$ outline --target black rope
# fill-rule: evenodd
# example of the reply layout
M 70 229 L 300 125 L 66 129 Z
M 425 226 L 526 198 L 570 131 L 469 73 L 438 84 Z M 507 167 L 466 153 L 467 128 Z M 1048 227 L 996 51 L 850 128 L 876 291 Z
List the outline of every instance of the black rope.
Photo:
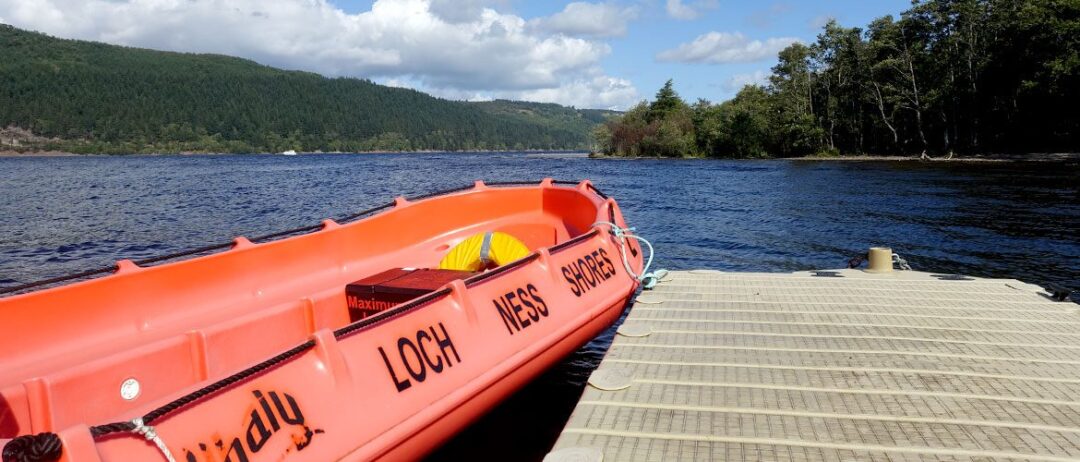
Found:
M 361 218 L 392 207 L 397 204 L 394 202 L 390 202 L 385 204 L 359 212 L 343 217 L 336 221 L 339 223 L 348 223 L 356 220 Z
M 262 242 L 272 240 L 283 237 L 288 236 L 316 231 L 322 229 L 323 225 L 321 224 L 301 227 L 290 229 L 248 239 L 253 242 Z
M 595 228 L 586 233 L 578 236 L 571 239 L 555 245 L 549 248 L 550 254 L 555 254 L 563 250 L 573 246 L 598 234 L 600 232 Z
M 539 183 L 535 181 L 498 181 L 494 182 L 486 182 L 485 185 L 488 186 L 498 187 L 507 186 L 529 186 L 538 185 Z
M 197 391 L 175 400 L 143 416 L 143 422 L 148 425 L 176 410 L 201 399 L 242 380 L 257 375 L 282 363 L 314 347 L 316 343 L 311 339 L 297 346 L 251 367 L 212 384 Z
M 869 258 L 869 253 L 862 253 L 864 254 L 859 254 L 849 259 L 848 264 L 848 268 L 853 269 L 857 268 Z
M 8 442 L 3 448 L 2 457 L 3 462 L 50 462 L 59 460 L 62 454 L 62 442 L 57 434 L 49 432 L 39 434 L 19 436 Z
M 590 183 L 586 185 L 588 186 L 588 188 L 594 192 L 596 194 L 605 200 L 609 198 L 609 196 L 604 193 Z
M 131 422 L 116 422 L 112 423 L 90 427 L 90 432 L 93 438 L 96 439 L 111 434 L 132 431 L 137 427 Z
M 336 330 L 333 332 L 335 339 L 342 339 L 352 334 L 365 328 L 383 321 L 395 318 L 409 311 L 425 306 L 450 294 L 451 290 L 448 287 L 440 290 L 430 293 L 390 309 L 352 323 Z
M 1068 301 L 1071 297 L 1073 293 L 1078 292 L 1071 289 L 1055 284 L 1050 284 L 1044 289 L 1049 293 L 1051 298 L 1056 301 L 1063 302 Z
M 472 189 L 474 185 L 465 186 L 427 193 L 415 196 L 407 197 L 406 200 L 411 201 L 416 201 L 433 197 L 460 192 Z
M 484 183 L 488 186 L 510 186 L 533 185 L 538 184 L 534 181 L 501 181 L 495 182 Z M 587 186 L 590 190 L 605 200 L 610 197 L 604 193 L 592 184 L 588 182 Z M 553 180 L 551 184 L 561 185 L 577 186 L 580 182 L 565 180 Z
M 504 265 L 498 267 L 490 271 L 485 272 L 472 276 L 464 281 L 466 287 L 471 287 L 484 281 L 496 276 L 512 270 L 534 260 L 539 257 L 539 253 L 532 253 L 524 257 Z
M 175 400 L 144 415 L 142 419 L 145 425 L 149 425 L 175 411 L 200 400 L 247 378 L 257 375 L 282 363 L 314 347 L 315 340 L 308 341 L 264 361 Z M 136 428 L 131 422 L 115 422 L 108 424 L 96 426 L 90 428 L 92 436 L 96 439 L 115 433 L 130 432 Z
M 0 289 L 0 294 L 4 294 L 22 291 L 28 289 L 49 285 L 62 282 L 85 278 L 101 274 L 115 272 L 118 268 L 115 264 L 109 267 L 100 268 L 43 280 L 36 281 L 29 283 Z
M 183 251 L 171 254 L 143 259 L 134 261 L 135 265 L 144 266 L 155 263 L 198 254 L 216 251 L 232 247 L 233 243 L 211 245 Z

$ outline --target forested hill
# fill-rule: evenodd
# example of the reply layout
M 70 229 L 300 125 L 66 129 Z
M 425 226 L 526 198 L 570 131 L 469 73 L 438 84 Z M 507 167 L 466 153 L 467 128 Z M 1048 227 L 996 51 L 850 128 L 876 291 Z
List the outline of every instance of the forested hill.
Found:
M 0 149 L 47 150 L 118 153 L 143 152 L 278 152 L 291 149 L 299 151 L 570 149 L 588 148 L 590 129 L 607 115 L 605 111 L 579 110 L 552 104 L 501 101 L 471 103 L 442 100 L 417 91 L 378 85 L 368 80 L 324 77 L 316 74 L 275 69 L 247 60 L 217 55 L 173 53 L 62 39 L 0 25 L 0 130 L 6 127 Z

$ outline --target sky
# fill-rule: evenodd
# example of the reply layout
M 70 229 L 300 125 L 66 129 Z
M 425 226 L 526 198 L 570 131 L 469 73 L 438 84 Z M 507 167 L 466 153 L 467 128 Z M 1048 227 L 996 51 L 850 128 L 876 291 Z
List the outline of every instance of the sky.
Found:
M 812 43 L 826 21 L 833 17 L 844 26 L 863 26 L 878 16 L 896 15 L 910 6 L 910 0 L 749 1 L 719 0 L 528 1 L 511 0 L 0 0 L 0 22 L 56 36 L 172 51 L 216 53 L 242 57 L 275 67 L 316 72 L 327 76 L 367 78 L 385 85 L 413 88 L 446 99 L 469 100 L 510 99 L 556 103 L 583 108 L 625 109 L 652 96 L 668 79 L 673 79 L 676 91 L 689 102 L 702 98 L 715 102 L 731 99 L 744 84 L 764 83 L 780 49 L 795 42 Z

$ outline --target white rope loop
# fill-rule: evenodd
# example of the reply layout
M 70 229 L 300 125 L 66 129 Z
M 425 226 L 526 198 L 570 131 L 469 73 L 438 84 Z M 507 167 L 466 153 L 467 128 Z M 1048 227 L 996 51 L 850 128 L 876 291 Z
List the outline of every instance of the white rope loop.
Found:
M 908 262 L 902 257 L 896 253 L 892 253 L 892 262 L 901 270 L 907 271 L 911 271 L 913 269 Z
M 653 277 L 649 271 L 653 258 L 654 251 L 651 243 L 646 239 L 631 233 L 635 228 L 623 228 L 613 223 L 605 221 L 598 221 L 591 226 L 594 227 L 605 225 L 610 227 L 616 238 L 619 245 L 620 253 L 627 273 L 640 282 L 648 278 Z M 627 257 L 626 242 L 627 238 L 635 239 L 648 247 L 648 257 L 646 261 L 641 274 L 634 272 Z M 648 286 L 650 287 L 656 283 L 654 282 Z
M 143 436 L 147 440 L 155 444 L 162 453 L 168 462 L 176 462 L 168 448 L 158 434 L 153 426 L 145 425 L 142 418 L 134 418 L 131 422 L 135 427 L 132 431 Z

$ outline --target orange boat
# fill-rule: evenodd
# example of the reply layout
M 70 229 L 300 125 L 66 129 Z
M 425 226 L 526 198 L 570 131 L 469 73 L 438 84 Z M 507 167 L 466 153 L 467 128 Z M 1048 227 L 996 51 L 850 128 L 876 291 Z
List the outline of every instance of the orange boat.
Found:
M 395 202 L 342 219 L 254 239 L 236 238 L 223 252 L 208 254 L 222 245 L 138 262 L 122 261 L 113 268 L 78 275 L 111 272 L 108 276 L 0 299 L 0 440 L 5 460 L 238 462 L 414 459 L 430 451 L 539 374 L 614 323 L 640 284 L 644 251 L 628 232 L 618 205 L 585 181 L 577 184 L 545 180 L 539 183 L 477 183 L 469 187 Z M 450 282 L 408 301 L 387 302 L 367 311 L 351 310 L 345 287 L 390 271 L 400 276 L 418 268 L 433 268 L 472 251 L 462 242 L 475 235 L 482 236 L 481 267 L 500 244 L 492 241 L 493 232 L 528 249 L 525 256 L 495 268 L 451 277 L 432 269 Z M 164 264 L 195 253 L 202 256 Z M 380 281 L 359 288 L 385 287 Z

